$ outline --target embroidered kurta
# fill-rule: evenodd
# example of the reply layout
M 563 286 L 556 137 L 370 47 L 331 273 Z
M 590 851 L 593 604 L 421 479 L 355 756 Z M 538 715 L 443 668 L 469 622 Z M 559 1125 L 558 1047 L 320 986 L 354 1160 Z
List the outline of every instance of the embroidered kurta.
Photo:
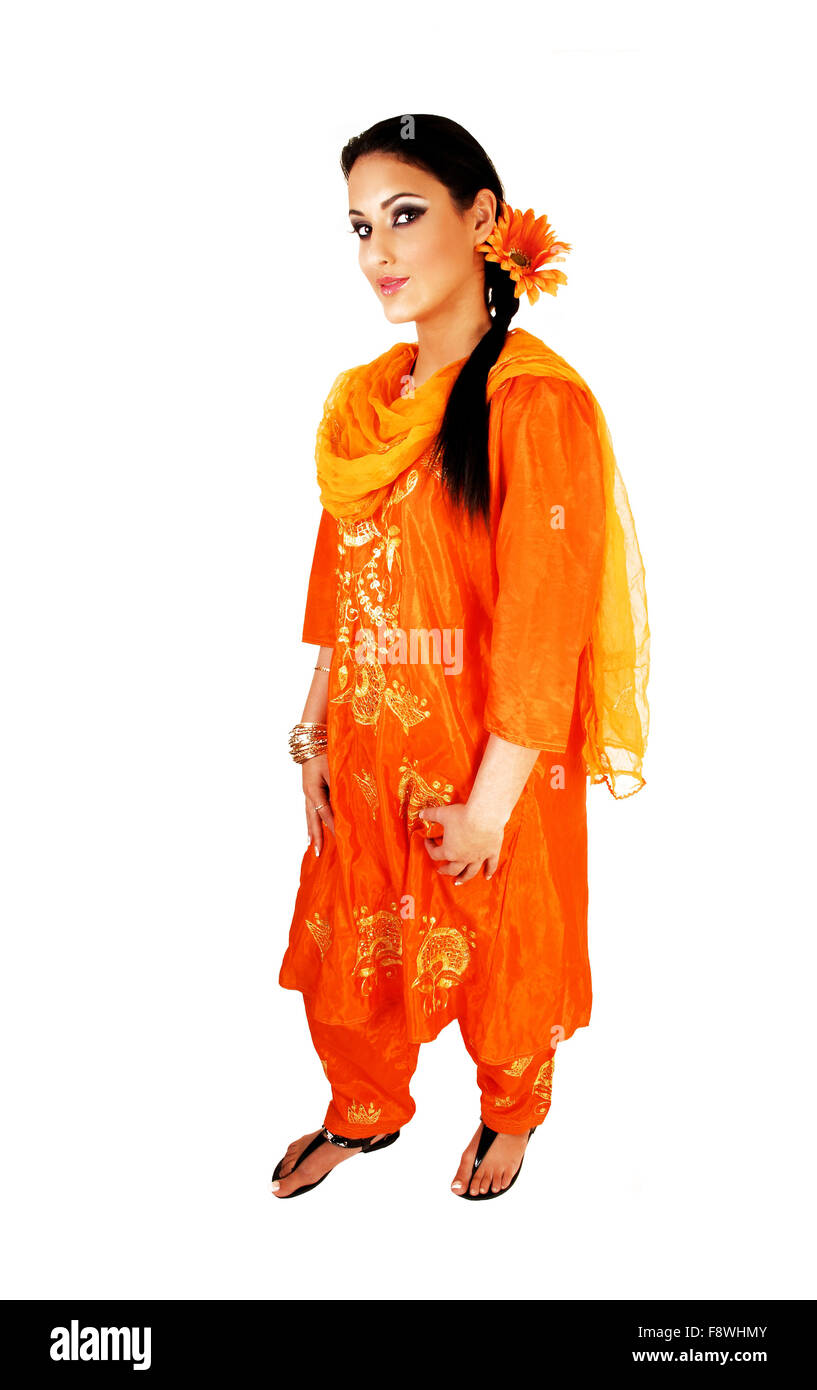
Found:
M 394 479 L 376 512 L 351 526 L 322 511 L 306 600 L 303 642 L 333 647 L 327 707 L 328 762 L 335 835 L 325 828 L 321 857 L 306 849 L 279 984 L 304 993 L 316 1018 L 327 1023 L 362 1023 L 382 998 L 402 999 L 410 1041 L 427 1042 L 458 1017 L 480 1058 L 489 1064 L 509 1062 L 563 1040 L 590 1020 L 592 990 L 587 938 L 586 772 L 576 689 L 600 584 L 605 516 L 601 453 L 590 401 L 570 381 L 518 374 L 495 390 L 490 409 L 491 517 L 489 525 L 469 524 L 448 499 L 429 453 Z M 489 881 L 482 870 L 459 887 L 426 852 L 420 806 L 467 800 L 490 734 L 541 752 L 506 826 L 497 870 Z M 387 402 L 398 396 L 413 355 L 390 352 L 380 388 Z

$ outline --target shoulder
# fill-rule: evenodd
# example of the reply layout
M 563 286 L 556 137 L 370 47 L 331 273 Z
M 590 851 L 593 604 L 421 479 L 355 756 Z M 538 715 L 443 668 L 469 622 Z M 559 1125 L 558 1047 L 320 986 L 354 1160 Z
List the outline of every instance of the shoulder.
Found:
M 591 427 L 595 421 L 592 399 L 584 384 L 557 375 L 520 372 L 505 382 L 498 390 L 502 403 L 502 430 L 523 430 L 527 432 L 583 423 Z
M 524 492 L 543 487 L 559 489 L 563 494 L 597 496 L 603 480 L 601 443 L 593 398 L 575 381 L 554 375 L 538 375 L 521 373 L 509 379 L 497 426 L 500 484 L 503 491 L 510 485 Z
M 534 417 L 545 417 L 549 415 L 578 413 L 591 422 L 594 417 L 594 406 L 592 394 L 587 383 L 575 367 L 540 338 L 518 327 L 509 331 L 492 373 L 496 372 L 498 385 L 494 393 L 501 402 L 504 412 L 506 401 L 511 415 L 521 419 L 530 411 Z

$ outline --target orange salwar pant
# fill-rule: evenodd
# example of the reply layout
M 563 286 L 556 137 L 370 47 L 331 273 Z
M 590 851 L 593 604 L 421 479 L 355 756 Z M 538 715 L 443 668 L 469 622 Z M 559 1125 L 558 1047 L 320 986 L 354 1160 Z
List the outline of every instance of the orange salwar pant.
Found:
M 418 1061 L 420 1044 L 407 1040 L 404 1014 L 401 1005 L 385 1003 L 364 1025 L 330 1025 L 315 1019 L 305 998 L 306 1015 L 312 1039 L 333 1093 L 324 1118 L 324 1127 L 343 1137 L 367 1137 L 400 1129 L 413 1117 L 416 1107 L 409 1088 Z M 481 1093 L 480 1115 L 484 1123 L 499 1133 L 521 1134 L 542 1123 L 550 1108 L 555 1049 L 551 1047 L 507 1064 L 486 1064 L 477 1057 L 458 1019 L 465 1046 L 477 1068 L 477 1084 Z

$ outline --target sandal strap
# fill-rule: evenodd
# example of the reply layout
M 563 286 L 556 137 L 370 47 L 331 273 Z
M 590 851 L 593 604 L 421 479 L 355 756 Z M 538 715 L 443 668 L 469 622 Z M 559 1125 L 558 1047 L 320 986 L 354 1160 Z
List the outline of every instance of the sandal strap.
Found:
M 323 1127 L 321 1132 L 323 1137 L 337 1146 L 345 1148 L 361 1147 L 366 1143 L 366 1139 L 362 1138 L 353 1138 L 337 1135 Z
M 400 1130 L 387 1134 L 376 1141 L 374 1136 L 368 1136 L 361 1138 L 353 1138 L 335 1134 L 324 1127 L 321 1132 L 321 1136 L 337 1146 L 346 1148 L 359 1147 L 365 1152 L 373 1151 L 385 1147 L 394 1142 L 399 1135 Z
M 483 1161 L 483 1160 L 495 1138 L 497 1137 L 497 1132 L 487 1125 L 485 1121 L 480 1118 L 483 1128 L 478 1143 L 477 1150 L 472 1168 L 472 1178 Z
M 483 1130 L 479 1140 L 475 1159 L 472 1170 L 472 1178 L 484 1159 L 493 1141 L 497 1138 L 498 1132 L 489 1127 L 480 1115 L 480 1122 L 483 1126 Z M 528 1135 L 528 1142 L 535 1132 L 536 1126 L 529 1128 Z

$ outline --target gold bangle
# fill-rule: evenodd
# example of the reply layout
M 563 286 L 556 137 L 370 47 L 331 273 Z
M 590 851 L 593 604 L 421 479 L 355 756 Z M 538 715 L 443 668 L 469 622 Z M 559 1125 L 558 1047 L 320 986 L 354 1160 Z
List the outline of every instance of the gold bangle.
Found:
M 318 748 L 307 752 L 300 756 L 294 757 L 294 761 L 299 764 L 302 764 L 311 759 L 312 757 L 319 756 L 327 751 L 325 747 L 323 748 Z
M 319 755 L 327 751 L 327 727 L 325 723 L 320 721 L 304 721 L 291 728 L 289 735 L 289 751 L 295 762 L 302 763 L 314 756 Z
M 301 764 L 312 758 L 327 752 L 326 746 L 307 749 L 297 754 L 292 754 L 293 759 L 296 763 Z
M 318 670 L 329 672 L 332 670 L 329 666 L 316 665 L 313 669 Z

